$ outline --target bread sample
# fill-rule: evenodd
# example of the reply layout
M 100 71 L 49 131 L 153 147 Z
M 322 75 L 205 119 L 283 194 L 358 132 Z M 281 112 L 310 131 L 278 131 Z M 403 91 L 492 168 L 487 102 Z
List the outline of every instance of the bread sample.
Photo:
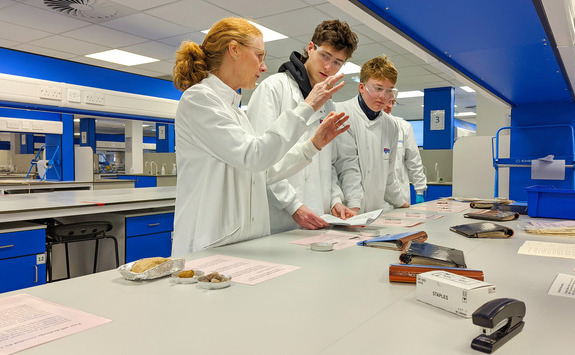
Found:
M 134 273 L 140 273 L 144 272 L 165 262 L 169 260 L 168 258 L 158 257 L 154 257 L 150 258 L 147 258 L 141 259 L 135 262 L 130 270 Z
M 177 276 L 180 278 L 190 278 L 194 276 L 195 274 L 194 270 L 183 270 L 185 271 L 181 271 Z

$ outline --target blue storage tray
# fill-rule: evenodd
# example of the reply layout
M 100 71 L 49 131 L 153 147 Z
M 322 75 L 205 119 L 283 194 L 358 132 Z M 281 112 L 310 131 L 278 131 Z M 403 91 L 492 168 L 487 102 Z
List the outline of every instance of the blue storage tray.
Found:
M 537 185 L 528 187 L 526 189 L 528 197 L 528 215 L 532 217 L 542 217 L 568 219 L 575 219 L 575 190 L 569 189 L 557 189 L 552 186 L 541 186 Z

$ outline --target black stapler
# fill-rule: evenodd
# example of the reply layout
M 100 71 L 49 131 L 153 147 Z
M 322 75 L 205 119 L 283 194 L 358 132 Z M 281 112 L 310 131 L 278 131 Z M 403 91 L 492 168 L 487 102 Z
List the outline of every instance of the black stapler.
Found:
M 514 299 L 506 298 L 499 298 L 488 302 L 483 305 L 472 314 L 472 319 L 473 323 L 483 328 L 483 333 L 474 339 L 470 346 L 474 349 L 486 353 L 491 353 L 496 350 L 521 331 L 524 326 L 524 318 L 526 311 L 525 303 Z

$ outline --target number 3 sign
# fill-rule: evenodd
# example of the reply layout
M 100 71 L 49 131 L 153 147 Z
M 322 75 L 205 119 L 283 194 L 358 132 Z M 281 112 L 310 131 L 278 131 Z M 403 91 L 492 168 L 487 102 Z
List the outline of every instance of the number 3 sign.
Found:
M 432 110 L 430 114 L 431 118 L 430 130 L 444 130 L 445 126 L 445 110 Z

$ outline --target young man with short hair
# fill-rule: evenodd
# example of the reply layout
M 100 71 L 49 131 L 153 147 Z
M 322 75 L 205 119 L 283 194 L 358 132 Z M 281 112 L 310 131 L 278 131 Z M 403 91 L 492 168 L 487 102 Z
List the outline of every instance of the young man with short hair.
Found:
M 337 151 L 334 144 L 329 144 L 318 153 L 304 170 L 288 179 L 269 185 L 268 190 L 271 229 L 273 233 L 297 228 L 318 229 L 329 225 L 319 216 L 326 213 L 331 213 L 339 217 L 348 218 L 358 213 L 362 198 L 362 190 L 359 184 L 359 168 L 357 164 L 357 157 L 342 150 Z M 249 103 L 248 116 L 256 132 L 264 132 L 280 113 L 288 109 L 292 109 L 305 99 L 314 85 L 337 73 L 351 56 L 357 47 L 358 39 L 356 34 L 352 32 L 347 23 L 336 20 L 328 20 L 318 25 L 311 40 L 306 47 L 304 53 L 293 52 L 288 61 L 279 68 L 279 73 L 273 75 L 261 82 L 252 95 Z M 308 131 L 300 138 L 304 140 L 315 131 L 321 122 L 330 112 L 335 110 L 334 103 L 330 100 L 308 120 Z M 344 206 L 342 189 L 346 191 L 348 207 Z M 343 184 L 340 188 L 337 177 L 338 172 L 342 177 Z

